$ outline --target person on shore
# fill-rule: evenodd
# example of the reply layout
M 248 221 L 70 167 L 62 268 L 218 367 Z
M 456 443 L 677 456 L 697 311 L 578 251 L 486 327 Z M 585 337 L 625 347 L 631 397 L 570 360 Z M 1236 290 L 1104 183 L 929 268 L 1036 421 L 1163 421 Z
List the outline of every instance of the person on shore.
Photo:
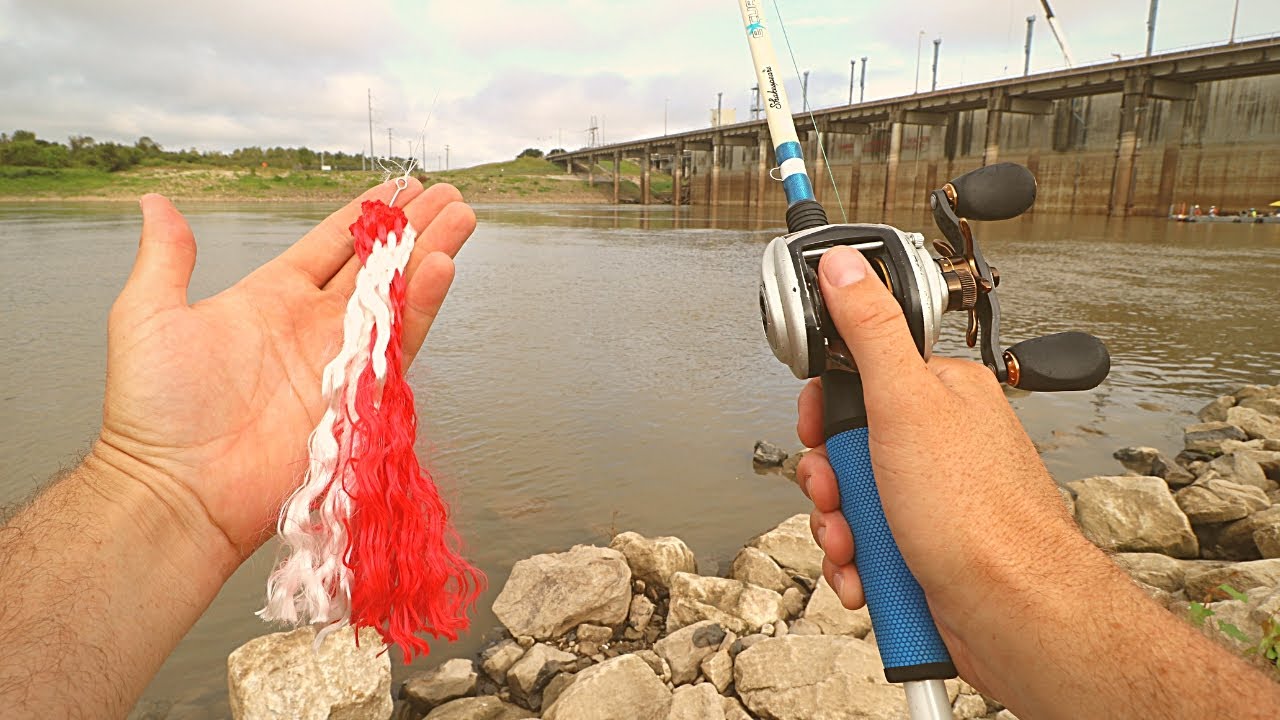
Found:
M 395 187 L 384 182 L 328 218 L 287 250 L 221 294 L 189 306 L 185 293 L 195 261 L 195 239 L 181 214 L 160 195 L 142 198 L 143 230 L 134 269 L 109 315 L 107 376 L 102 429 L 88 456 L 0 527 L 0 707 L 5 718 L 124 717 L 168 655 L 240 564 L 271 535 L 277 511 L 307 458 L 306 439 L 321 408 L 319 374 L 340 335 L 343 310 L 357 275 L 349 227 L 363 199 L 390 199 Z M 1076 530 L 1030 441 L 990 373 L 972 362 L 919 358 L 899 307 L 855 250 L 837 247 L 821 260 L 820 281 L 831 315 L 851 347 L 865 380 L 872 458 L 886 513 L 909 566 L 925 590 L 938 625 L 964 678 L 1027 720 L 1035 718 L 1280 718 L 1280 687 L 1151 601 Z M 408 362 L 418 352 L 451 284 L 454 256 L 475 227 L 475 215 L 452 186 L 411 183 L 397 198 L 414 227 L 422 229 L 409 266 L 404 351 Z M 813 448 L 799 467 L 800 484 L 815 506 L 811 527 L 826 556 L 823 573 L 848 608 L 864 603 L 848 526 L 840 513 L 834 476 L 822 450 L 820 388 L 815 380 L 800 395 L 798 433 Z

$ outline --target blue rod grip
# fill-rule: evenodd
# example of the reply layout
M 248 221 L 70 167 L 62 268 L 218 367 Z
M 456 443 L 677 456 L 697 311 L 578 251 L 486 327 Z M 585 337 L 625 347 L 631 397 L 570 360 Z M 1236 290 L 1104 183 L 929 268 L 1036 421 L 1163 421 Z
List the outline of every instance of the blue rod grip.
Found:
M 842 512 L 853 532 L 855 551 L 855 561 L 864 589 L 877 643 L 888 680 L 894 683 L 957 677 L 954 665 L 933 621 L 922 589 L 906 565 L 885 518 L 870 459 L 867 427 L 856 427 L 831 436 L 826 441 L 828 456 L 839 486 Z

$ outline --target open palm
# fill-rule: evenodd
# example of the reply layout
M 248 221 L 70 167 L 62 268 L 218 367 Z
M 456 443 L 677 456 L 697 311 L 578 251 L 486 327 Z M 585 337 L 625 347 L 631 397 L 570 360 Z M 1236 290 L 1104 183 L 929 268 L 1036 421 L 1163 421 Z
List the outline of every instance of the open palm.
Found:
M 113 308 L 109 324 L 107 385 L 100 445 L 104 454 L 132 465 L 144 482 L 163 485 L 159 494 L 190 493 L 244 557 L 271 535 L 277 510 L 304 473 L 307 463 L 307 438 L 323 411 L 320 374 L 342 342 L 342 318 L 359 269 L 348 229 L 366 199 L 390 200 L 396 186 L 385 182 L 333 214 L 287 250 L 220 294 L 189 306 L 185 294 L 196 256 L 194 236 L 182 216 L 166 199 L 152 194 L 142 199 L 144 223 L 135 269 Z M 475 216 L 452 185 L 436 185 L 426 190 L 414 180 L 395 199 L 420 234 L 406 271 L 408 286 L 404 323 L 405 362 L 413 359 L 442 303 L 453 276 L 452 258 L 475 227 Z

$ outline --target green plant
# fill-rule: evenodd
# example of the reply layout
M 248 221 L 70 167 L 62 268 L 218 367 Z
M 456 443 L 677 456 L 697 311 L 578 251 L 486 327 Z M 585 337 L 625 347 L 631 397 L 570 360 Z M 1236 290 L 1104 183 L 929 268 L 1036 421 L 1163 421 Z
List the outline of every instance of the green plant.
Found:
M 1242 651 L 1245 656 L 1256 655 L 1280 673 L 1280 619 L 1269 617 L 1260 627 L 1262 635 L 1256 643 L 1235 625 L 1219 619 L 1215 620 L 1218 630 L 1223 634 L 1239 642 L 1249 646 Z M 1204 626 L 1207 620 L 1215 615 L 1215 610 L 1200 602 L 1191 602 L 1189 609 L 1191 622 L 1198 627 Z M 1216 588 L 1235 601 L 1248 602 L 1248 595 L 1227 584 L 1223 584 Z

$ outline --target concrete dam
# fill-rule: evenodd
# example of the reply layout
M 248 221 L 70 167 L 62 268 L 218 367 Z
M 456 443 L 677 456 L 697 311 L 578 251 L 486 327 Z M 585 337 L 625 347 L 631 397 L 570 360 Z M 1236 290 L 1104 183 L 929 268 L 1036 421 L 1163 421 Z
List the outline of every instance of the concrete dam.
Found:
M 794 116 L 818 199 L 835 211 L 833 181 L 851 218 L 925 209 L 927 191 L 968 170 L 1006 159 L 1026 165 L 1040 181 L 1036 211 L 1126 215 L 1163 215 L 1180 204 L 1216 205 L 1228 212 L 1265 207 L 1280 198 L 1280 36 L 1086 66 L 813 111 Z M 785 205 L 781 184 L 771 179 L 773 152 L 764 119 L 557 153 L 547 158 L 613 187 L 613 200 L 620 201 L 621 162 L 638 163 L 639 202 L 766 208 Z M 659 198 L 648 181 L 656 169 L 672 176 L 672 190 Z

